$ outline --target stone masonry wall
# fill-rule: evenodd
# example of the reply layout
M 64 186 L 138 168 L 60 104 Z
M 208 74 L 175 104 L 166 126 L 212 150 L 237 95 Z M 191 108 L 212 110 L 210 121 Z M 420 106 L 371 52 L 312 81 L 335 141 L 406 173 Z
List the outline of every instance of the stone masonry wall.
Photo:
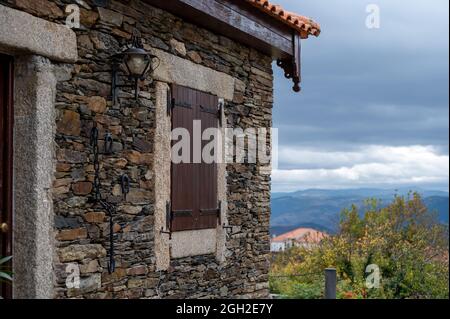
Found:
M 226 38 L 197 27 L 142 1 L 114 1 L 106 8 L 96 7 L 93 1 L 39 0 L 7 0 L 6 5 L 56 23 L 65 23 L 65 5 L 78 3 L 81 9 L 81 28 L 76 30 L 80 58 L 76 64 L 55 64 L 55 73 L 58 81 L 56 102 L 57 130 L 55 138 L 56 170 L 53 186 L 54 222 L 56 253 L 54 260 L 54 298 L 199 298 L 268 297 L 270 191 L 270 176 L 260 174 L 256 164 L 231 164 L 227 166 L 228 200 L 228 219 L 233 228 L 226 241 L 227 252 L 225 263 L 218 265 L 214 256 L 202 256 L 173 260 L 168 271 L 156 272 L 153 240 L 154 190 L 153 151 L 153 138 L 155 123 L 154 102 L 154 85 L 150 79 L 141 83 L 140 102 L 135 103 L 132 92 L 121 92 L 120 106 L 112 106 L 110 95 L 111 82 L 109 56 L 119 51 L 129 38 L 134 26 L 141 31 L 146 48 L 157 48 L 238 78 L 234 99 L 226 102 L 225 112 L 229 127 L 271 127 L 273 102 L 271 58 Z M 117 271 L 110 276 L 106 268 L 109 230 L 108 219 L 103 210 L 92 203 L 93 158 L 88 136 L 95 120 L 100 130 L 100 150 L 104 131 L 112 132 L 114 140 L 114 154 L 101 156 L 101 172 L 102 193 L 109 201 L 118 203 L 118 211 L 114 219 Z M 79 265 L 81 275 L 81 289 L 66 288 L 67 268 L 71 264 Z M 131 191 L 125 203 L 120 191 L 119 178 L 123 173 L 131 177 Z

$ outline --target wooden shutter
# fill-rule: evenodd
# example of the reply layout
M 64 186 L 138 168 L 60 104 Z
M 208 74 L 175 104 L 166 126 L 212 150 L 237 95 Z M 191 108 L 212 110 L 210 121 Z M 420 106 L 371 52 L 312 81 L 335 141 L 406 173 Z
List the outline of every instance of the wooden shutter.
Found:
M 171 202 L 171 231 L 178 231 L 208 229 L 217 227 L 218 219 L 218 210 L 219 206 L 217 196 L 217 163 L 207 164 L 202 159 L 201 163 L 193 163 L 194 156 L 193 151 L 193 120 L 201 120 L 202 133 L 207 128 L 219 128 L 218 107 L 218 97 L 195 90 L 173 84 L 172 89 L 173 106 L 172 104 L 172 129 L 181 127 L 185 128 L 189 131 L 191 140 L 191 154 L 190 163 L 172 164 L 172 174 L 171 183 L 172 187 Z M 205 145 L 211 141 L 202 141 L 202 148 Z

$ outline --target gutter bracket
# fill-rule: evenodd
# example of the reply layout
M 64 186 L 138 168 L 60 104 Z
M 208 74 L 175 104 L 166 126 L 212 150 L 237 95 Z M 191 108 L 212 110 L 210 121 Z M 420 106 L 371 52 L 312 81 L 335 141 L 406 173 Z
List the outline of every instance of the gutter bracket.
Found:
M 293 89 L 296 93 L 301 91 L 300 83 L 301 81 L 301 38 L 299 34 L 294 31 L 292 36 L 293 46 L 293 53 L 291 58 L 281 59 L 277 59 L 277 65 L 283 69 L 285 73 L 285 77 L 293 80 L 294 84 Z

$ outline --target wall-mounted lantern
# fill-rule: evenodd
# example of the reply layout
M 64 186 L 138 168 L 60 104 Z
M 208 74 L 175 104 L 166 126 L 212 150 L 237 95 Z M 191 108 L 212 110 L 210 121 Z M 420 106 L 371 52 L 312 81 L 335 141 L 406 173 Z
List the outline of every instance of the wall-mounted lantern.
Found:
M 135 29 L 132 36 L 131 42 L 125 50 L 118 54 L 115 54 L 112 58 L 112 97 L 114 105 L 116 105 L 118 98 L 118 88 L 134 88 L 135 92 L 135 99 L 138 100 L 139 88 L 138 82 L 145 79 L 146 75 L 153 72 L 158 66 L 159 68 L 160 61 L 158 57 L 147 52 L 143 47 L 143 46 L 139 31 Z M 122 73 L 130 79 L 134 84 L 129 84 L 119 85 L 119 74 Z

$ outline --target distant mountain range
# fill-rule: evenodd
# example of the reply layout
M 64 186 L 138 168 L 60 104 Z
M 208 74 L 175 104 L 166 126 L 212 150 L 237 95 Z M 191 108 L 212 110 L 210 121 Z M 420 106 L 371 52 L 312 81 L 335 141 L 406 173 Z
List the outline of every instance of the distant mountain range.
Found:
M 387 205 L 392 202 L 395 195 L 406 195 L 412 190 L 416 191 L 422 195 L 425 203 L 430 210 L 438 213 L 439 219 L 442 223 L 449 224 L 449 193 L 441 191 L 427 190 L 411 187 L 413 188 L 395 189 L 372 189 L 368 188 L 354 189 L 331 190 L 313 189 L 300 191 L 292 193 L 272 193 L 272 200 L 271 235 L 278 235 L 300 227 L 307 227 L 312 228 L 330 233 L 333 233 L 337 228 L 340 213 L 344 208 L 348 208 L 355 204 L 360 207 L 364 207 L 364 201 L 369 198 L 376 198 L 381 200 L 382 205 Z

